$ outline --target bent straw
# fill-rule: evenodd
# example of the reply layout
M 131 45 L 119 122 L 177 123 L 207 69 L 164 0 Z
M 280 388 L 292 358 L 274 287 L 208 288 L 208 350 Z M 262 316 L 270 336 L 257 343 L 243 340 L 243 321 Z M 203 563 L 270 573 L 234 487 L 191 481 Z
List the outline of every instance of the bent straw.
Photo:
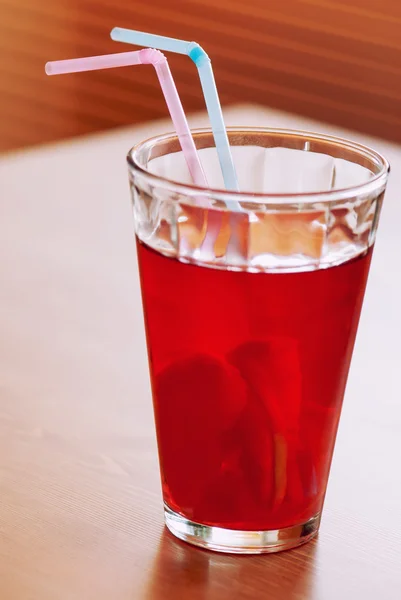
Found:
M 167 105 L 191 176 L 195 184 L 204 187 L 208 187 L 207 180 L 196 149 L 182 105 L 166 58 L 159 50 L 147 48 L 139 51 L 89 57 L 49 62 L 45 66 L 46 75 L 53 75 L 104 69 L 143 64 L 150 64 L 154 66 Z
M 160 50 L 173 52 L 188 55 L 197 67 L 211 125 L 225 185 L 227 189 L 239 191 L 238 182 L 222 112 L 210 59 L 201 46 L 196 43 L 122 28 L 116 26 L 110 33 L 112 40 L 143 46 L 151 46 Z

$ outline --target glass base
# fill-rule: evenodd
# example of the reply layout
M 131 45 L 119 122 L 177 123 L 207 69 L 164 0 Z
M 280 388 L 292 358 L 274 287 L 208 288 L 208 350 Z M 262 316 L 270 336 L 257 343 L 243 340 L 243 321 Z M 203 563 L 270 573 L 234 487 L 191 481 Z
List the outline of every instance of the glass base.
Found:
M 181 540 L 206 549 L 220 552 L 242 554 L 251 554 L 272 553 L 287 550 L 303 544 L 312 539 L 318 532 L 320 521 L 320 513 L 303 523 L 295 526 L 275 530 L 255 531 L 234 530 L 199 524 L 189 520 L 174 511 L 165 504 L 165 522 L 171 533 Z

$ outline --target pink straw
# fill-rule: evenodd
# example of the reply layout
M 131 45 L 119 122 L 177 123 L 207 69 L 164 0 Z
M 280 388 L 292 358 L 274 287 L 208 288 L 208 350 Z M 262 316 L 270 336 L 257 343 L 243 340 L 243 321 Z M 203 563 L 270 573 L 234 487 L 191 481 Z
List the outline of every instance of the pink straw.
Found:
M 166 57 L 158 50 L 147 48 L 139 51 L 130 52 L 49 62 L 45 66 L 46 75 L 53 75 L 96 70 L 143 64 L 150 64 L 154 66 L 181 146 L 191 176 L 195 184 L 204 187 L 208 187 L 208 185 L 185 114 Z

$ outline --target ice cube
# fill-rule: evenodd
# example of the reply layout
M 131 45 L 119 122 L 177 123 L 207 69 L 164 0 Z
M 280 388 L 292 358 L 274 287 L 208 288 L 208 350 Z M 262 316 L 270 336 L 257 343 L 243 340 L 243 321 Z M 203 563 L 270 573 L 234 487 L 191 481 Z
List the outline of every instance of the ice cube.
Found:
M 268 339 L 248 341 L 234 349 L 228 356 L 228 360 L 236 366 L 248 384 L 251 394 L 246 411 L 248 412 L 249 428 L 254 436 L 247 439 L 248 455 L 260 471 L 260 489 L 266 499 L 272 476 L 274 481 L 274 496 L 273 505 L 276 509 L 280 506 L 288 492 L 288 479 L 294 477 L 292 466 L 296 464 L 296 455 L 298 444 L 300 412 L 302 396 L 302 382 L 297 341 L 291 338 L 273 337 Z M 271 458 L 272 451 L 274 456 L 273 465 Z
M 327 226 L 327 213 L 322 210 L 312 210 L 308 211 L 282 213 L 262 212 L 255 212 L 249 226 L 249 260 L 253 266 L 273 266 L 272 257 L 276 257 L 276 259 L 302 256 L 311 258 L 311 264 L 323 256 L 325 245 Z
M 255 501 L 266 509 L 272 508 L 274 500 L 275 483 L 274 474 L 274 447 L 273 432 L 266 412 L 254 394 L 250 393 L 247 405 L 242 415 L 236 431 L 237 444 L 241 446 L 241 465 L 246 477 L 246 481 Z
M 271 337 L 265 339 L 248 341 L 235 348 L 228 356 L 229 362 L 235 366 L 263 404 L 272 424 L 277 432 L 290 431 L 294 434 L 298 431 L 302 392 L 302 380 L 298 344 L 297 340 L 289 337 Z
M 183 507 L 193 507 L 196 500 L 212 479 L 217 476 L 224 457 L 224 432 L 230 428 L 243 410 L 247 399 L 247 388 L 237 369 L 222 358 L 206 354 L 198 354 L 176 362 L 163 370 L 156 378 L 154 388 L 154 399 L 160 459 L 164 478 L 169 490 L 177 505 Z

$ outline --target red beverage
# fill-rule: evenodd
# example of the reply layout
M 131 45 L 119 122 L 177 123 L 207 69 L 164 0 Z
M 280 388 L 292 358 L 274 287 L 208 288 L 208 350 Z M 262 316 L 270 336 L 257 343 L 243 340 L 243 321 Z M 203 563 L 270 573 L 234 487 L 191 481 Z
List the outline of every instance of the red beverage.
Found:
M 215 142 L 211 131 L 194 132 L 194 141 L 207 172 L 209 185 L 201 188 L 191 185 L 185 156 L 175 135 L 160 136 L 137 145 L 128 155 L 128 160 L 158 444 L 167 529 L 180 540 L 211 550 L 241 554 L 273 552 L 289 549 L 311 540 L 318 530 L 343 398 L 389 169 L 387 161 L 373 150 L 346 140 L 313 133 L 257 128 L 238 128 L 227 131 L 238 173 L 240 193 L 223 187 L 216 176 Z M 229 161 L 221 162 L 224 177 Z
M 256 273 L 221 270 L 184 263 L 162 255 L 138 242 L 138 251 L 164 498 L 170 508 L 194 522 L 231 529 L 254 530 L 272 530 L 302 523 L 321 511 L 347 376 L 368 274 L 372 250 L 339 266 L 307 272 L 277 273 Z

